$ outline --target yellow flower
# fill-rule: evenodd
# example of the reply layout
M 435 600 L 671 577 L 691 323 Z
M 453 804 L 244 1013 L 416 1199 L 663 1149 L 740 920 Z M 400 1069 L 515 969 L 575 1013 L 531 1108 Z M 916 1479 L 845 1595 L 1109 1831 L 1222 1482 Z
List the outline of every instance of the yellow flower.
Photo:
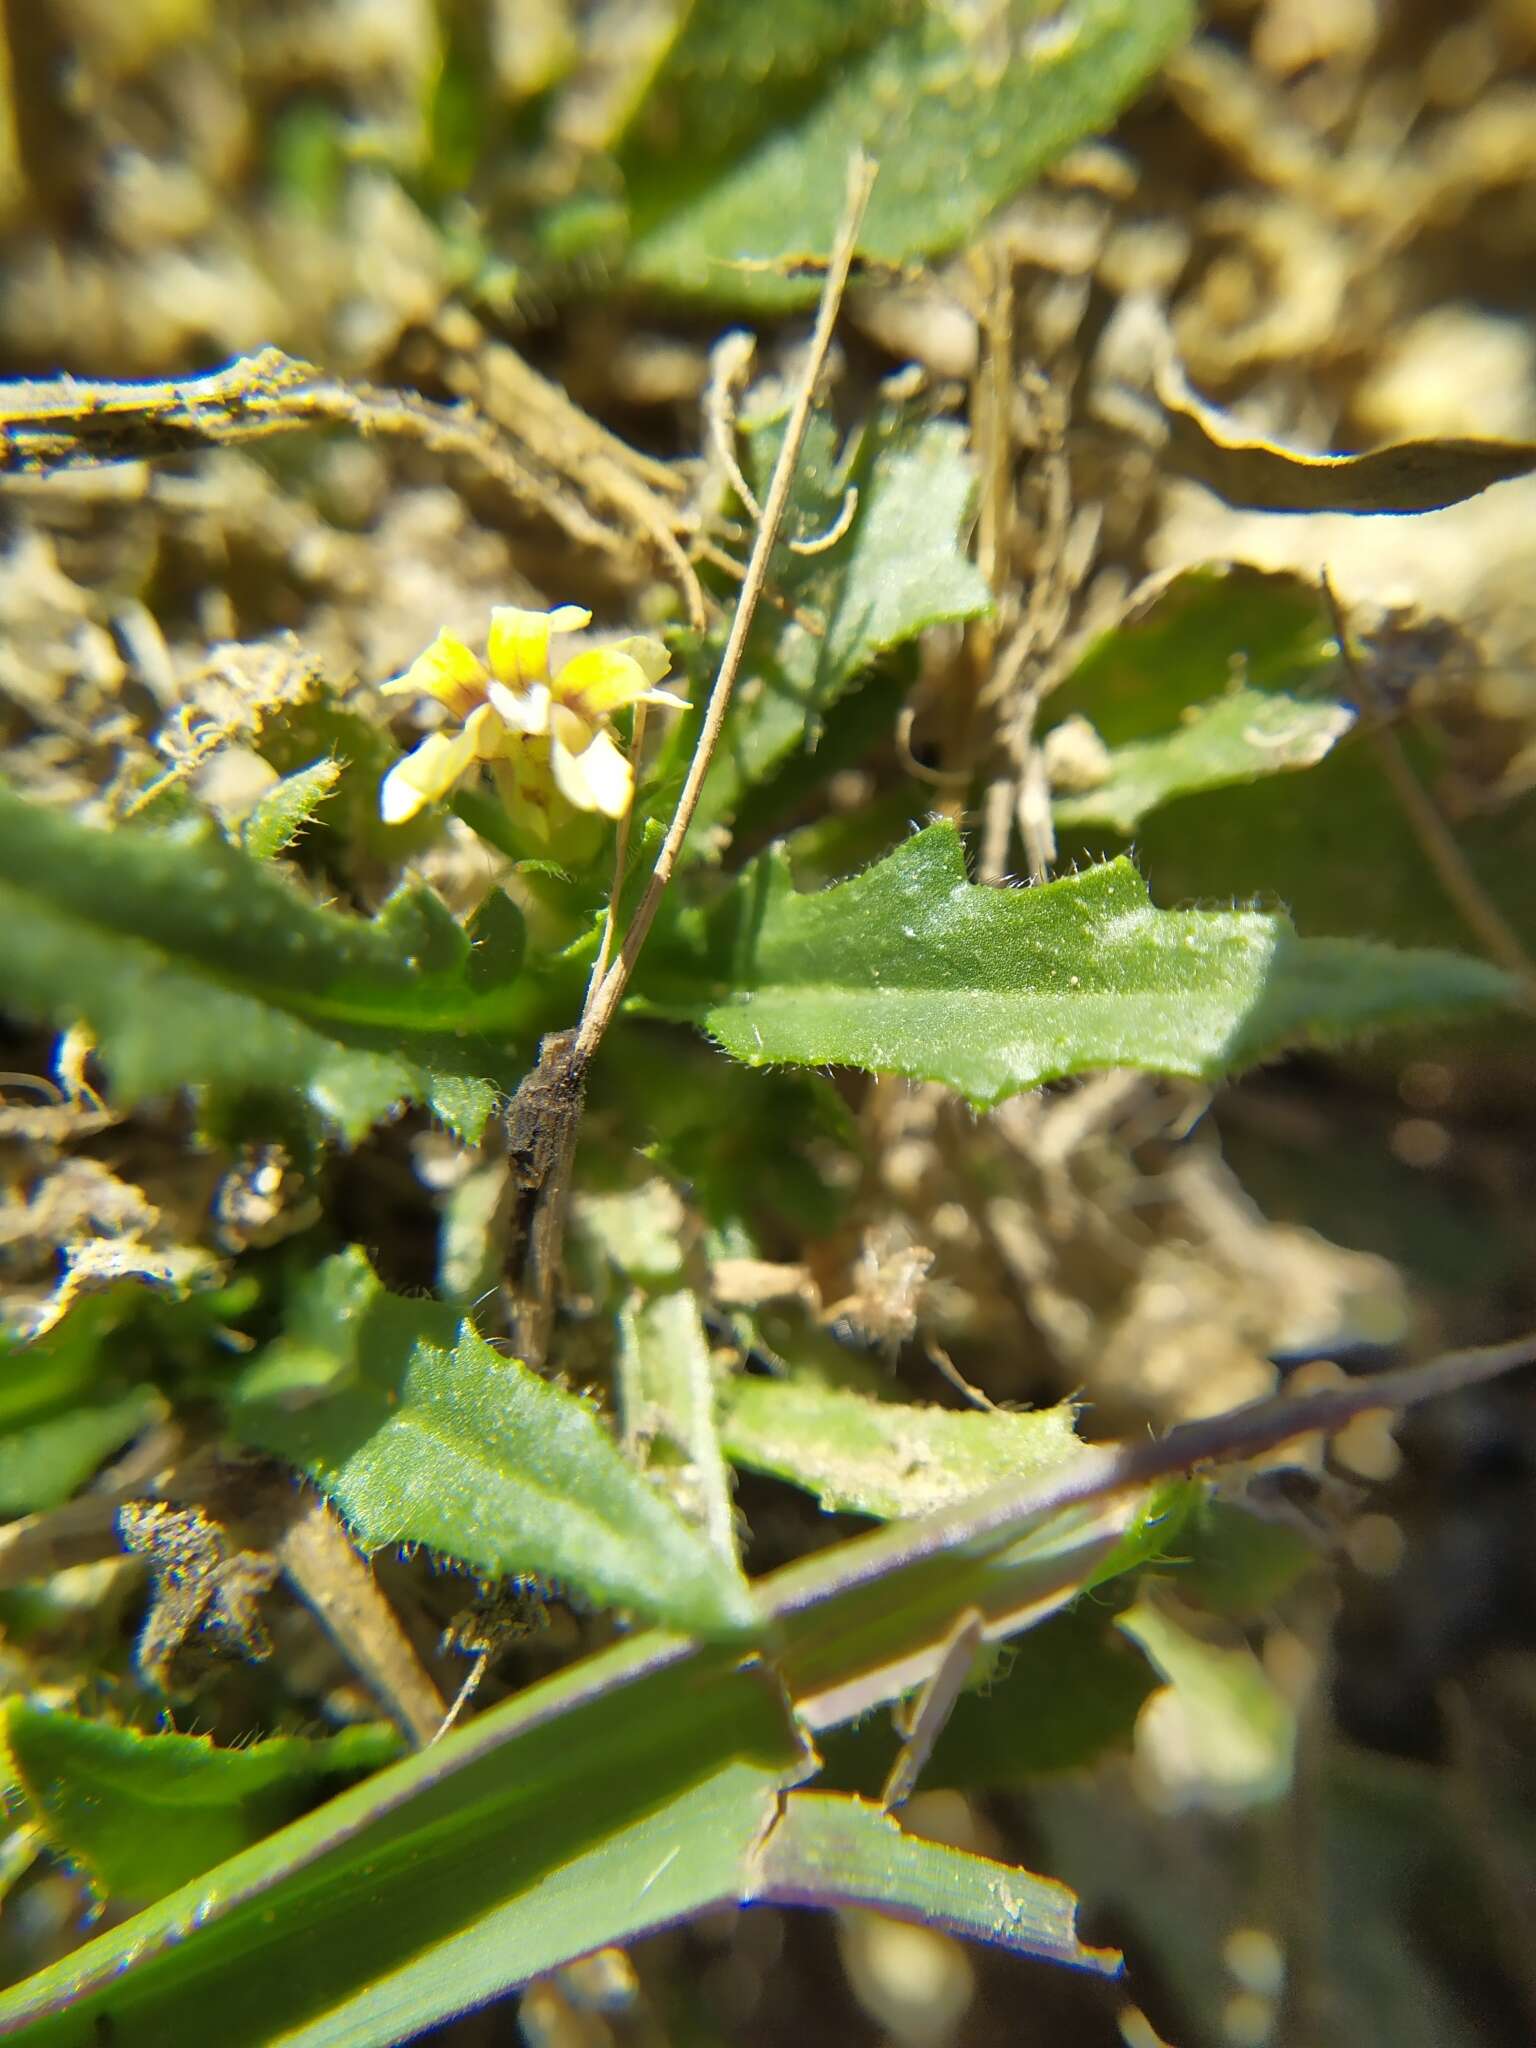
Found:
M 493 609 L 485 663 L 464 643 L 445 631 L 401 676 L 383 685 L 385 695 L 431 695 L 444 705 L 457 729 L 433 732 L 385 776 L 379 797 L 385 822 L 402 823 L 445 794 L 480 764 L 490 765 L 509 809 L 542 840 L 549 840 L 558 804 L 617 820 L 629 807 L 634 782 L 630 764 L 607 729 L 612 714 L 637 704 L 686 707 L 686 700 L 656 687 L 671 665 L 660 642 L 640 636 L 579 652 L 550 673 L 550 635 L 585 629 L 591 622 L 590 611 L 565 605 L 546 613 L 505 606 Z

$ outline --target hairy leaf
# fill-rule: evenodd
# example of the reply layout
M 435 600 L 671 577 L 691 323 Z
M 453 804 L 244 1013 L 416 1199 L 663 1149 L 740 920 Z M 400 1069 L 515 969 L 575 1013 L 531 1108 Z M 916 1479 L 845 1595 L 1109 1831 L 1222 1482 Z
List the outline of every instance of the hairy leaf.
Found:
M 618 152 L 630 208 L 629 272 L 638 281 L 722 303 L 782 307 L 813 302 L 818 278 L 791 260 L 829 250 L 851 151 L 863 147 L 883 162 L 858 245 L 864 256 L 895 265 L 960 246 L 990 212 L 1079 140 L 1105 127 L 1193 25 L 1188 0 L 1015 0 L 981 11 L 833 0 L 799 0 L 763 19 L 727 0 L 696 0 Z
M 470 973 L 471 939 L 429 889 L 405 887 L 370 921 L 314 905 L 283 877 L 208 826 L 194 824 L 166 832 L 95 829 L 0 790 L 0 916 L 8 936 L 4 1001 L 15 1010 L 66 1025 L 84 1019 L 97 1038 L 118 1094 L 129 1100 L 194 1082 L 238 1090 L 298 1089 L 325 1119 L 353 1138 L 404 1098 L 426 1099 L 467 1135 L 477 1135 L 495 1098 L 517 1071 L 508 1044 L 523 1029 L 525 996 L 512 971 L 498 980 L 488 955 Z
M 260 797 L 242 824 L 240 836 L 245 849 L 259 859 L 270 859 L 291 845 L 319 807 L 334 791 L 342 775 L 342 763 L 331 757 L 325 757 L 285 777 Z
M 55 1853 L 85 1867 L 97 1892 L 117 1902 L 148 1904 L 272 1831 L 349 1779 L 374 1770 L 398 1754 L 401 1740 L 386 1724 L 352 1727 L 330 1737 L 281 1736 L 237 1749 L 216 1749 L 207 1738 L 171 1733 L 153 1735 L 40 1707 L 20 1697 L 7 1703 L 0 1729 L 0 1769 Z
M 1122 859 L 1031 890 L 971 886 L 956 831 L 938 824 L 916 835 L 867 873 L 816 895 L 796 896 L 781 856 L 764 857 L 702 923 L 681 929 L 648 967 L 647 992 L 658 1005 L 696 1018 L 729 1053 L 751 1064 L 832 1062 L 945 1083 L 981 1106 L 1062 1075 L 1121 1065 L 1213 1079 L 1297 1042 L 1324 1041 L 1401 1020 L 1507 1002 L 1514 984 L 1497 969 L 1458 956 L 1298 938 L 1283 917 L 1247 912 L 1159 912 L 1132 864 Z M 679 943 L 689 929 L 698 944 L 690 960 Z
M 1069 1461 L 1081 1449 L 1067 1404 L 1033 1413 L 946 1411 L 933 1406 L 880 1401 L 806 1377 L 785 1380 L 739 1375 L 724 1390 L 721 1427 L 725 1450 L 735 1463 L 771 1473 L 815 1493 L 824 1511 L 860 1513 L 886 1520 L 954 1503 L 1008 1478 L 1021 1478 Z
M 1132 1499 L 1000 1514 L 996 1492 L 983 1505 L 876 1532 L 760 1581 L 761 1611 L 783 1687 L 736 1643 L 690 1644 L 656 1633 L 623 1640 L 532 1688 L 257 1845 L 0 1998 L 0 2029 L 23 2025 L 38 2044 L 73 2043 L 98 2014 L 110 2014 L 116 2048 L 189 2048 L 206 2037 L 209 1985 L 217 1985 L 234 2048 L 280 2037 L 317 2048 L 391 2043 L 588 1951 L 729 1901 L 867 1903 L 936 1917 L 1027 1953 L 1101 1969 L 1113 1959 L 1076 1946 L 1067 1897 L 1055 1886 L 977 1860 L 929 1862 L 887 1821 L 861 1827 L 819 1806 L 779 1844 L 770 1826 L 812 1764 L 782 1688 L 818 1728 L 899 1697 L 928 1672 L 960 1606 L 977 1605 L 997 1635 L 1029 1627 L 1115 1555 L 1134 1558 L 1122 1532 L 1144 1523 L 1146 1503 Z M 816 1848 L 836 1839 L 835 1869 Z
M 231 1421 L 242 1436 L 301 1465 L 336 1504 L 365 1548 L 422 1542 L 492 1577 L 523 1573 L 560 1581 L 592 1601 L 623 1607 L 675 1627 L 711 1635 L 751 1628 L 756 1613 L 739 1571 L 626 1461 L 590 1404 L 492 1349 L 456 1312 L 436 1303 L 388 1295 L 359 1251 L 327 1260 L 301 1287 L 287 1333 L 248 1366 L 231 1401 Z

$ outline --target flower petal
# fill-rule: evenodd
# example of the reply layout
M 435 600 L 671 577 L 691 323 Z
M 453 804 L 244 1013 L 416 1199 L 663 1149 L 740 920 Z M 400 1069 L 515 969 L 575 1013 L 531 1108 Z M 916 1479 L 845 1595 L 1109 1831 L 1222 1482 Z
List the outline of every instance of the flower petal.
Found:
M 589 745 L 598 728 L 595 722 L 584 718 L 571 707 L 555 702 L 550 707 L 550 731 L 554 741 L 572 754 L 581 754 Z
M 563 665 L 551 684 L 555 699 L 589 718 L 601 717 L 631 705 L 644 695 L 653 679 L 633 656 L 612 646 L 584 650 Z
M 645 674 L 648 683 L 655 684 L 668 674 L 672 665 L 670 652 L 663 643 L 649 636 L 631 636 L 607 643 L 612 650 L 629 656 L 637 663 Z
M 466 644 L 445 630 L 439 632 L 432 644 L 400 675 L 380 685 L 382 695 L 429 695 L 445 705 L 452 714 L 462 720 L 478 704 L 484 701 L 487 678 L 484 665 Z
M 526 689 L 516 690 L 501 682 L 493 680 L 486 686 L 489 701 L 508 730 L 513 733 L 530 736 L 546 734 L 549 730 L 550 708 L 550 693 L 547 684 L 537 682 L 530 684 Z
M 557 788 L 576 809 L 594 811 L 616 820 L 629 808 L 633 784 L 631 765 L 606 731 L 598 731 L 583 752 L 571 753 L 557 740 L 551 751 L 551 766 Z
M 387 824 L 401 824 L 417 814 L 427 803 L 442 798 L 469 768 L 475 758 L 473 741 L 464 729 L 452 735 L 432 733 L 387 773 L 380 787 L 380 813 Z
M 591 623 L 591 613 L 580 606 L 562 606 L 546 613 L 517 607 L 493 607 L 488 638 L 488 658 L 492 672 L 501 682 L 518 687 L 548 678 L 550 633 L 578 631 Z

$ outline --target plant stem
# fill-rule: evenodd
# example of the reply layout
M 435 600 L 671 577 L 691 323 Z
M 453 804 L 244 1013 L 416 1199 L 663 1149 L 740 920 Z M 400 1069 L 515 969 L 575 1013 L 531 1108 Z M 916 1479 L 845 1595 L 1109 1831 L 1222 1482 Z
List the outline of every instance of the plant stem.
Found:
M 783 520 L 814 402 L 815 393 L 849 275 L 857 237 L 876 174 L 876 164 L 857 154 L 850 163 L 844 208 L 828 266 L 805 363 L 754 540 L 738 602 L 687 777 L 645 891 L 615 961 L 589 995 L 572 1049 L 577 1060 L 588 1060 L 597 1047 L 619 1005 L 673 873 L 715 751 Z

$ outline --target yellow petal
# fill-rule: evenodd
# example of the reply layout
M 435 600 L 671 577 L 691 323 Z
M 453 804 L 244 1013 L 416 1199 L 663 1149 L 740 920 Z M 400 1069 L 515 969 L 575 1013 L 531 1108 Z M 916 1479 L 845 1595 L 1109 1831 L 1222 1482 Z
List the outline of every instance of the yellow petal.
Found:
M 575 808 L 617 819 L 628 809 L 632 791 L 632 774 L 629 762 L 606 731 L 598 731 L 585 749 L 578 753 L 569 752 L 557 739 L 551 750 L 551 766 L 557 788 Z
M 549 731 L 550 695 L 547 685 L 534 682 L 524 689 L 515 690 L 503 683 L 492 680 L 487 687 L 489 701 L 506 728 L 513 733 L 532 736 L 545 734 Z
M 588 718 L 601 717 L 629 706 L 645 695 L 651 680 L 634 656 L 611 647 L 588 649 L 564 664 L 551 684 L 554 698 Z
M 562 606 L 546 613 L 517 607 L 494 607 L 488 639 L 488 659 L 493 672 L 499 681 L 516 687 L 548 679 L 549 643 L 551 633 L 580 630 L 591 623 L 591 613 L 581 607 Z
M 589 746 L 598 728 L 594 722 L 585 719 L 569 707 L 554 702 L 550 714 L 550 733 L 555 742 L 573 754 L 580 754 Z
M 671 655 L 663 643 L 649 636 L 632 636 L 609 643 L 611 650 L 632 657 L 643 671 L 648 683 L 655 684 L 669 673 L 671 666 Z
M 384 695 L 430 695 L 445 705 L 455 717 L 463 718 L 484 699 L 487 678 L 484 665 L 467 645 L 446 631 L 441 631 L 431 645 L 399 676 L 380 686 Z
M 476 761 L 473 733 L 467 728 L 451 733 L 432 733 L 386 775 L 380 789 L 381 814 L 387 824 L 401 823 L 418 813 L 427 802 L 435 801 L 447 794 Z

